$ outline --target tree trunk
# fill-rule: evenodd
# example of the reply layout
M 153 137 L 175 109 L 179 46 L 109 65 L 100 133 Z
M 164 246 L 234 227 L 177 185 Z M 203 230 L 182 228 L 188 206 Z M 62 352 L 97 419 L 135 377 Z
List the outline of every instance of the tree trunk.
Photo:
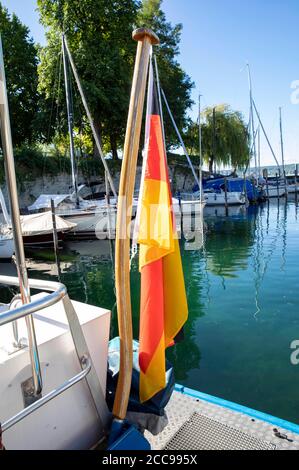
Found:
M 117 140 L 115 135 L 111 135 L 110 138 L 110 143 L 112 155 L 112 158 L 116 160 L 118 159 L 118 153 L 117 144 Z

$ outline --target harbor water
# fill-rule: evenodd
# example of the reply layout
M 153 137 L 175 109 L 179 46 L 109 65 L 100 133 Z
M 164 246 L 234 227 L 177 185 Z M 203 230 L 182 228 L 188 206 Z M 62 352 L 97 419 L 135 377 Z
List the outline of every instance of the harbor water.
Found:
M 291 364 L 292 342 L 299 339 L 299 311 L 298 304 L 299 282 L 298 252 L 299 232 L 299 206 L 295 199 L 290 199 L 275 200 L 256 207 L 242 208 L 230 208 L 226 215 L 224 209 L 206 208 L 204 216 L 204 245 L 200 248 L 192 249 L 192 244 L 185 250 L 185 243 L 181 242 L 183 263 L 189 307 L 189 321 L 185 328 L 185 340 L 169 350 L 167 354 L 175 369 L 176 381 L 189 387 L 299 423 L 299 365 Z M 67 242 L 60 254 L 60 279 L 67 287 L 71 298 L 110 309 L 113 315 L 111 337 L 117 335 L 113 266 L 113 248 L 108 241 Z M 27 253 L 30 277 L 57 280 L 57 268 L 52 250 Z M 138 258 L 132 262 L 132 298 L 134 322 L 134 336 L 138 338 L 139 283 Z M 11 289 L 0 286 L 0 301 L 10 301 Z M 3 263 L 0 267 L 1 274 L 14 274 L 13 264 Z

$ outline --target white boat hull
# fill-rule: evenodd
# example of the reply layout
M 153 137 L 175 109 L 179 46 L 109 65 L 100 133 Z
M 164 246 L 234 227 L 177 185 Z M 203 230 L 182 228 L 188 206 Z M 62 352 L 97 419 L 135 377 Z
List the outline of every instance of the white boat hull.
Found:
M 287 190 L 289 194 L 294 194 L 298 192 L 299 192 L 299 184 L 295 185 L 296 184 L 292 184 L 287 186 Z
M 9 259 L 13 256 L 14 252 L 14 242 L 12 238 L 1 237 L 0 235 L 0 259 Z
M 266 188 L 266 195 L 270 198 L 280 197 L 284 196 L 286 192 L 285 187 L 281 187 L 280 185 L 277 189 L 277 186 L 268 186 L 268 191 Z
M 69 238 L 101 238 L 106 237 L 109 231 L 108 218 L 108 211 L 106 210 L 96 212 L 84 211 L 80 213 L 68 214 L 58 214 L 62 217 L 70 222 L 76 224 L 76 227 L 69 232 L 68 235 Z M 116 209 L 111 209 L 109 213 L 110 227 L 113 234 L 115 232 L 116 222 Z
M 87 384 L 84 379 L 3 433 L 3 442 L 8 450 L 80 450 L 89 449 L 96 445 L 102 434 L 102 428 Z M 80 372 L 81 370 L 61 300 L 58 304 L 40 311 L 34 315 L 34 321 L 39 351 L 43 381 L 43 396 L 60 386 L 66 381 Z M 24 405 L 21 384 L 31 377 L 31 367 L 29 361 L 28 348 L 22 349 L 13 354 L 8 353 L 13 339 L 12 330 L 12 324 L 0 327 L 0 360 L 1 364 L 0 385 L 0 415 L 2 424 L 23 409 Z M 107 357 L 110 323 L 110 312 L 100 308 L 77 302 L 72 302 L 79 318 L 92 360 L 103 391 L 106 389 Z M 27 337 L 26 328 L 24 320 L 18 320 L 20 338 Z
M 204 199 L 207 206 L 219 206 L 217 205 L 223 206 L 227 204 L 228 205 L 241 205 L 246 203 L 246 200 L 244 194 L 240 192 L 228 192 L 227 194 L 227 198 L 225 197 L 225 193 L 223 192 L 219 193 L 209 192 L 205 192 L 204 195 Z

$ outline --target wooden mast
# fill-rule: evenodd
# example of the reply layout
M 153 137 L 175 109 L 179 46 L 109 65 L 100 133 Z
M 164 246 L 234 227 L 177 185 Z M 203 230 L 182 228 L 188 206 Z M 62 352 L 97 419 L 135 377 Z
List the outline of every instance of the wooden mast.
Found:
M 150 54 L 152 45 L 159 44 L 159 39 L 152 31 L 146 28 L 141 28 L 133 31 L 133 37 L 138 43 L 129 110 L 119 191 L 116 235 L 115 258 L 115 277 L 117 304 L 120 345 L 120 365 L 119 376 L 113 410 L 114 417 L 121 420 L 125 419 L 130 394 L 133 358 L 132 340 L 133 342 L 130 284 L 130 230 L 135 179 L 142 121 Z

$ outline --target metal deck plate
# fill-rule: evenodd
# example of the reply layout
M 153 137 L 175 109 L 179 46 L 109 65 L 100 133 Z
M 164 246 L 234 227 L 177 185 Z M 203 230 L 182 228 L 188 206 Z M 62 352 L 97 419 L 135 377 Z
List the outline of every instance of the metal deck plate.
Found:
M 165 450 L 273 450 L 277 448 L 274 444 L 263 441 L 241 431 L 230 427 L 197 413 L 193 413 L 189 420 L 185 423 L 182 426 L 165 447 Z
M 170 444 L 172 449 L 181 449 L 185 450 L 196 449 L 237 449 L 242 448 L 255 449 L 299 450 L 299 435 L 279 427 L 278 431 L 287 437 L 283 439 L 276 436 L 274 431 L 277 426 L 261 420 L 253 418 L 240 412 L 231 410 L 218 405 L 177 392 L 174 392 L 166 408 L 168 424 L 162 432 L 155 436 L 146 431 L 145 435 L 154 450 L 170 449 Z M 245 447 L 238 447 L 242 442 Z

